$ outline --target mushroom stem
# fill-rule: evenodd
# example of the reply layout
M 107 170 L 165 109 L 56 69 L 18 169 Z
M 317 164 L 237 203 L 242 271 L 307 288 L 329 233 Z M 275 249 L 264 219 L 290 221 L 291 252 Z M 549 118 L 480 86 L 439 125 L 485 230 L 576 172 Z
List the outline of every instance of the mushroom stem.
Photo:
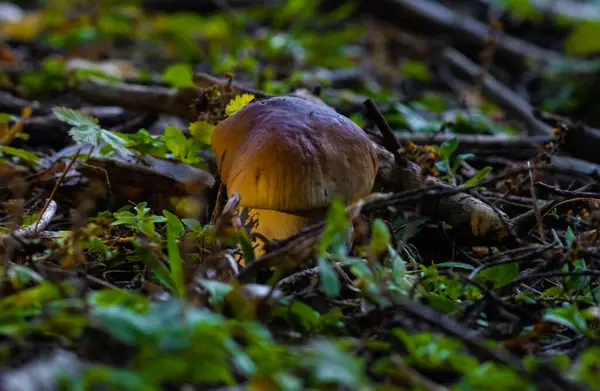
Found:
M 271 240 L 281 240 L 299 231 L 305 227 L 323 220 L 326 216 L 327 208 L 321 208 L 307 211 L 301 214 L 288 213 L 275 210 L 252 208 L 244 208 L 241 216 L 245 226 L 250 228 L 253 233 L 258 233 Z M 260 256 L 264 254 L 262 241 L 258 241 L 258 245 L 255 251 L 256 256 Z

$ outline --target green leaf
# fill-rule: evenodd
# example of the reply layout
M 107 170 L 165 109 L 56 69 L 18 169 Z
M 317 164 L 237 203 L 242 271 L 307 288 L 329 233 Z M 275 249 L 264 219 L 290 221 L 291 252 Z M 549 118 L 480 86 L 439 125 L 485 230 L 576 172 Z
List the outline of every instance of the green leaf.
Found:
M 471 186 L 475 185 L 481 181 L 492 171 L 492 167 L 488 166 L 487 166 L 482 169 L 478 171 L 475 175 L 465 182 L 462 186 Z
M 567 229 L 565 236 L 566 246 L 564 247 L 571 248 L 573 243 L 575 239 L 575 235 L 570 226 Z
M 457 137 L 453 137 L 449 139 L 444 141 L 441 145 L 439 149 L 441 156 L 443 160 L 447 160 L 449 161 L 451 156 L 454 152 L 456 149 L 458 145 L 458 139 Z
M 139 313 L 144 313 L 150 308 L 150 302 L 147 297 L 137 293 L 124 291 L 125 290 L 107 289 L 95 291 L 88 294 L 87 299 L 89 305 L 94 307 L 99 306 L 99 307 L 116 306 L 129 309 Z
M 419 61 L 405 60 L 401 66 L 401 70 L 402 74 L 405 78 L 420 81 L 429 81 L 432 79 L 432 75 L 429 69 L 426 65 Z
M 475 267 L 469 264 L 464 263 L 460 262 L 444 262 L 442 263 L 436 264 L 436 267 L 440 268 L 457 268 L 469 270 L 475 270 Z
M 436 162 L 434 165 L 439 171 L 444 173 L 448 173 L 451 171 L 450 164 L 448 160 L 443 160 Z
M 489 268 L 483 270 L 479 273 L 477 277 L 482 280 L 491 282 L 493 284 L 493 288 L 497 288 L 505 285 L 511 282 L 519 276 L 519 264 L 515 262 L 516 263 L 510 263 L 493 266 Z
M 374 255 L 379 255 L 387 250 L 388 245 L 391 241 L 391 233 L 389 229 L 382 219 L 375 219 L 371 226 L 371 232 L 370 249 Z
M 209 294 L 209 302 L 213 307 L 217 308 L 224 303 L 225 297 L 227 294 L 233 290 L 233 286 L 219 281 L 214 280 L 198 279 L 198 284 L 205 288 Z
M 182 296 L 185 294 L 185 280 L 183 272 L 183 261 L 180 254 L 179 245 L 179 238 L 182 234 L 184 230 L 183 224 L 177 216 L 164 209 L 163 213 L 167 220 L 166 227 L 167 225 L 167 245 L 168 257 L 172 278 L 175 283 L 175 286 L 177 295 Z
M 169 66 L 164 70 L 162 76 L 165 81 L 170 84 L 171 87 L 176 89 L 195 86 L 193 79 L 193 73 L 191 65 L 186 63 L 177 63 Z
M 589 286 L 590 282 L 590 276 L 581 275 L 579 276 L 571 276 L 565 277 L 565 283 L 569 291 L 573 294 L 578 294 L 582 292 Z M 587 270 L 586 262 L 583 259 L 579 258 L 573 261 L 573 266 L 572 270 L 575 272 L 583 272 Z M 569 265 L 565 264 L 561 270 L 566 273 L 570 271 Z
M 327 384 L 340 384 L 352 389 L 365 389 L 366 383 L 363 359 L 357 357 L 348 353 L 328 340 L 319 340 L 311 343 L 310 350 L 312 371 L 317 381 Z
M 125 146 L 128 141 L 102 128 L 98 123 L 97 119 L 89 117 L 83 112 L 63 107 L 57 107 L 53 109 L 54 115 L 60 120 L 72 126 L 68 134 L 78 143 L 86 143 L 98 147 L 103 147 L 102 140 L 116 150 L 127 156 L 131 156 L 131 152 L 127 150 Z
M 597 38 L 600 34 L 600 22 L 585 21 L 576 25 L 571 31 L 564 42 L 564 48 L 566 53 L 570 55 L 586 55 L 595 53 L 600 51 L 600 42 Z
M 292 315 L 294 321 L 301 326 L 303 330 L 308 331 L 312 331 L 316 329 L 319 323 L 320 314 L 308 305 L 298 300 L 294 300 L 289 307 L 289 312 L 284 313 L 285 317 Z
M 18 120 L 18 117 L 8 113 L 0 112 L 0 123 L 7 123 Z
M 163 138 L 166 144 L 169 149 L 175 156 L 180 157 L 186 155 L 185 148 L 187 143 L 187 139 L 182 130 L 178 129 L 178 128 L 171 125 L 167 125 L 165 129 L 163 134 Z
M 580 334 L 585 334 L 588 328 L 586 320 L 583 314 L 579 310 L 575 304 L 569 304 L 561 308 L 556 308 L 548 309 L 544 316 L 545 321 L 556 323 L 572 330 Z
M 326 258 L 319 256 L 318 261 L 319 271 L 322 285 L 324 288 L 325 292 L 328 297 L 338 297 L 340 293 L 340 285 L 339 278 L 337 274 L 332 266 Z
M 597 389 L 600 382 L 600 372 L 597 370 L 600 365 L 600 347 L 596 346 L 586 347 L 584 352 L 580 355 L 578 364 L 575 368 L 574 371 L 578 379 L 586 383 L 590 390 Z
M 95 364 L 86 368 L 81 377 L 84 385 L 84 389 L 94 389 L 98 388 L 111 389 L 116 389 L 124 391 L 160 391 L 158 387 L 149 383 L 138 374 L 127 369 L 117 368 L 99 364 Z
M 468 154 L 459 154 L 454 160 L 451 171 L 454 175 L 458 169 L 463 162 L 470 158 L 474 157 L 474 155 L 470 153 L 466 153 Z
M 11 155 L 16 157 L 28 163 L 34 164 L 39 161 L 39 157 L 33 153 L 19 148 L 15 148 L 8 146 L 1 145 L 0 148 L 0 152 L 3 154 Z
M 215 126 L 205 121 L 195 121 L 197 122 L 192 122 L 189 126 L 190 133 L 194 139 L 200 142 L 204 145 L 211 145 L 211 136 Z
M 174 280 L 170 270 L 159 258 L 157 252 L 152 249 L 152 247 L 146 246 L 141 244 L 137 241 L 134 242 L 136 258 L 141 260 L 154 274 L 159 282 L 166 288 L 174 292 L 178 292 L 177 284 Z
M 350 220 L 346 214 L 345 204 L 341 198 L 335 198 L 332 202 L 329 208 L 327 215 L 325 228 L 319 239 L 317 246 L 317 253 L 323 253 L 331 248 L 333 253 L 340 255 L 345 255 L 346 251 L 346 240 L 350 223 Z

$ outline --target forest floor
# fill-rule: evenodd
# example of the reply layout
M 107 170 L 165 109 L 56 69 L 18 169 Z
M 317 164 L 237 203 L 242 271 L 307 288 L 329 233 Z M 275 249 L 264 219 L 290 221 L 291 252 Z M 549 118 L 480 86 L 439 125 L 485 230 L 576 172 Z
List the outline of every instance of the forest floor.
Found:
M 600 112 L 599 99 L 600 5 L 569 0 L 474 1 L 394 0 L 364 1 L 271 0 L 191 1 L 179 0 L 58 0 L 20 6 L 0 2 L 0 255 L 0 391 L 73 390 L 600 390 L 600 244 Z M 372 195 L 350 206 L 334 201 L 324 221 L 269 246 L 266 255 L 254 256 L 251 232 L 239 223 L 238 198 L 224 196 L 210 142 L 215 126 L 252 101 L 296 94 L 330 106 L 356 123 L 381 147 L 379 172 Z

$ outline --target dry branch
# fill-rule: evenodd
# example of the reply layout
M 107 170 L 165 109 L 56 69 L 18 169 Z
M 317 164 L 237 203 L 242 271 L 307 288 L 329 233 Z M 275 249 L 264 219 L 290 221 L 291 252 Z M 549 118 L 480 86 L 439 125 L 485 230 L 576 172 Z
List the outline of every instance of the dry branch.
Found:
M 31 237 L 35 236 L 37 232 L 44 230 L 49 224 L 56 214 L 57 206 L 56 202 L 53 200 L 49 200 L 48 204 L 37 222 L 28 226 L 16 230 L 8 235 L 22 239 Z
M 452 45 L 464 50 L 477 53 L 486 48 L 489 26 L 467 15 L 461 14 L 437 2 L 429 0 L 380 0 L 376 2 L 361 0 L 361 11 L 374 14 L 380 19 L 389 21 L 403 28 L 410 28 L 430 34 L 438 33 L 443 37 L 450 40 Z M 535 45 L 505 34 L 501 34 L 496 38 L 496 61 L 509 68 L 518 71 L 529 69 L 528 63 L 533 62 L 544 65 L 556 60 L 566 59 L 561 54 Z M 340 4 L 341 0 L 330 0 L 334 4 Z
M 485 73 L 482 86 L 484 94 L 504 109 L 514 114 L 528 126 L 530 133 L 534 135 L 549 136 L 553 135 L 553 128 L 545 123 L 536 118 L 533 108 L 522 98 L 509 88 L 501 83 L 491 75 Z M 481 67 L 453 48 L 447 48 L 443 52 L 441 61 L 447 63 L 455 73 L 475 84 L 480 76 L 482 71 Z
M 88 79 L 77 82 L 72 88 L 73 92 L 86 101 L 92 103 L 106 105 L 116 105 L 133 110 L 151 112 L 159 112 L 178 116 L 193 121 L 197 119 L 197 114 L 192 105 L 197 94 L 193 93 L 188 97 L 181 91 L 163 87 L 138 85 L 121 83 L 110 83 L 102 81 Z
M 468 234 L 478 237 L 483 237 L 500 240 L 510 235 L 512 228 L 507 215 L 495 209 L 481 200 L 466 192 L 457 192 L 455 193 L 438 197 L 424 198 L 421 206 L 424 213 L 446 222 L 462 233 Z M 423 177 L 419 167 L 408 160 L 405 167 L 401 167 L 395 164 L 393 155 L 374 142 L 379 157 L 380 165 L 378 176 L 381 181 L 391 188 L 402 191 L 421 189 L 434 186 L 450 190 L 454 188 L 441 182 L 435 177 Z
M 20 114 L 22 110 L 27 107 L 32 107 L 34 115 L 47 114 L 48 110 L 42 108 L 39 102 L 34 102 L 19 98 L 7 92 L 0 91 L 0 111 L 15 114 Z
M 529 159 L 544 151 L 543 145 L 555 139 L 551 136 L 538 136 L 518 137 L 502 135 L 473 135 L 441 133 L 422 133 L 394 132 L 396 138 L 402 143 L 407 142 L 411 142 L 417 145 L 439 145 L 448 140 L 455 137 L 459 140 L 456 153 L 463 153 L 468 152 L 476 154 L 497 155 L 519 159 Z M 375 136 L 370 137 L 375 141 L 380 141 L 381 137 Z
M 596 163 L 600 163 L 600 154 L 597 153 L 600 149 L 600 130 L 578 122 L 572 121 L 571 119 L 551 113 L 535 110 L 535 115 L 542 120 L 552 126 L 566 128 L 566 133 L 561 148 L 572 156 L 592 162 Z
M 465 192 L 458 192 L 438 197 L 423 199 L 421 205 L 423 212 L 446 222 L 459 231 L 466 232 L 475 237 L 486 237 L 501 240 L 511 234 L 512 230 L 507 215 L 472 195 Z M 369 115 L 375 122 L 382 133 L 387 151 L 379 145 L 374 143 L 380 163 L 378 175 L 389 187 L 405 191 L 414 190 L 435 186 L 443 189 L 453 191 L 453 187 L 443 183 L 435 177 L 423 177 L 419 166 L 403 157 L 398 152 L 401 146 L 393 131 L 373 101 L 369 99 L 365 103 Z

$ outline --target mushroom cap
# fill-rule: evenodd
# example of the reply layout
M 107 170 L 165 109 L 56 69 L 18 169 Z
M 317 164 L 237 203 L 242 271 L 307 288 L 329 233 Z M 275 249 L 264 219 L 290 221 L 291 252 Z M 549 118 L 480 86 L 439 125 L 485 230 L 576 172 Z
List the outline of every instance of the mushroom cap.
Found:
M 240 206 L 291 212 L 296 212 L 325 207 L 337 196 L 343 196 L 347 202 L 352 202 L 371 193 L 378 167 L 378 158 L 370 140 L 361 128 L 348 118 L 338 113 L 330 107 L 313 103 L 301 98 L 285 96 L 267 99 L 250 103 L 216 126 L 212 134 L 211 143 L 216 154 L 221 180 L 227 187 L 229 195 L 237 191 L 241 198 Z

